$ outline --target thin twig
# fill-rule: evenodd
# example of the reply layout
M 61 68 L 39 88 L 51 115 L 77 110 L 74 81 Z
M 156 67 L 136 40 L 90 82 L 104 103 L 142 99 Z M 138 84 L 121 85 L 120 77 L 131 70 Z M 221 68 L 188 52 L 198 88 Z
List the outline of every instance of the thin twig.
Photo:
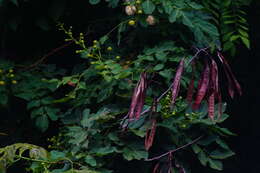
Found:
M 56 48 L 49 52 L 40 59 L 34 63 L 27 67 L 25 68 L 27 69 L 37 66 L 42 63 L 45 59 L 59 51 L 64 48 L 68 46 L 73 43 L 73 41 L 69 41 L 69 43 L 68 43 Z
M 162 98 L 162 97 L 168 93 L 171 89 L 174 83 L 172 81 L 172 83 L 168 89 L 163 93 L 162 94 L 159 98 L 158 96 L 157 102 L 159 102 Z
M 70 45 L 75 42 L 72 40 L 70 41 L 67 42 L 69 43 L 64 44 L 61 46 L 56 48 L 49 52 L 40 59 L 34 63 L 29 66 L 24 69 L 27 69 L 32 68 L 39 65 L 40 64 L 46 59 L 50 56 L 61 50 Z M 88 29 L 87 33 L 84 34 L 84 36 L 85 36 L 89 35 L 92 31 L 89 29 Z
M 197 50 L 196 54 L 191 58 L 187 64 L 187 67 L 197 56 L 198 58 L 198 55 L 202 52 L 206 52 L 206 50 L 210 47 L 205 47 L 207 48 L 197 49 Z
M 147 159 L 144 161 L 150 161 L 157 160 L 163 157 L 169 155 L 167 154 L 171 154 L 177 151 L 186 147 L 195 143 L 203 137 L 204 136 L 201 136 L 197 138 L 189 143 L 186 144 L 176 149 L 172 150 L 169 151 L 159 156 L 151 158 L 152 159 Z

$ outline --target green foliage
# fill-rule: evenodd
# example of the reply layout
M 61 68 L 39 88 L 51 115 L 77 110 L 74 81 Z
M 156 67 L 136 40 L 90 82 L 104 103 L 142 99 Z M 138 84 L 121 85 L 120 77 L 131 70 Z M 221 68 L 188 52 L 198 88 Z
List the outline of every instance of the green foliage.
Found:
M 27 159 L 36 160 L 40 159 L 44 161 L 48 156 L 48 152 L 43 148 L 30 144 L 21 143 L 17 143 L 12 145 L 4 147 L 5 148 L 0 148 L 0 171 L 1 173 L 5 173 L 7 168 L 12 164 L 23 158 L 23 154 L 29 151 L 29 158 Z
M 236 45 L 238 45 L 241 41 L 249 50 L 250 46 L 250 45 L 247 20 L 246 19 L 246 15 L 245 8 L 247 4 L 248 6 L 249 1 L 243 1 L 221 0 L 216 0 L 212 1 L 204 0 L 203 3 L 209 12 L 212 13 L 213 19 L 216 24 L 217 25 L 220 32 L 223 45 L 222 47 L 224 51 L 230 51 L 232 55 L 234 55 L 236 51 Z
M 200 63 L 195 71 L 191 66 L 191 60 L 196 57 L 189 47 L 193 46 L 198 55 L 197 49 L 204 48 L 210 48 L 212 55 L 218 49 L 222 48 L 233 53 L 239 37 L 248 48 L 249 44 L 245 16 L 241 9 L 245 4 L 239 2 L 223 1 L 161 0 L 127 1 L 122 3 L 117 0 L 110 0 L 105 3 L 110 8 L 122 8 L 133 10 L 122 15 L 122 10 L 116 11 L 117 23 L 110 31 L 97 33 L 99 36 L 89 37 L 84 33 L 77 34 L 71 27 L 67 29 L 64 24 L 58 23 L 58 29 L 66 34 L 65 42 L 74 42 L 77 47 L 75 52 L 77 56 L 67 60 L 72 63 L 73 69 L 64 70 L 57 65 L 38 65 L 34 68 L 21 69 L 8 62 L 1 62 L 0 70 L 0 105 L 8 106 L 8 99 L 15 97 L 22 99 L 26 103 L 32 119 L 37 127 L 44 133 L 49 128 L 50 122 L 55 122 L 59 128 L 59 134 L 49 139 L 49 152 L 33 145 L 21 144 L 16 144 L 0 149 L 0 161 L 2 172 L 11 164 L 20 159 L 28 160 L 31 164 L 28 170 L 34 173 L 46 172 L 59 173 L 73 173 L 77 172 L 100 173 L 122 172 L 129 169 L 129 173 L 136 169 L 126 164 L 132 162 L 145 173 L 151 172 L 154 166 L 154 162 L 149 162 L 152 157 L 159 156 L 164 152 L 168 154 L 157 159 L 158 163 L 171 161 L 169 151 L 174 151 L 174 163 L 178 163 L 184 170 L 189 170 L 190 156 L 194 155 L 203 166 L 208 166 L 216 170 L 223 170 L 223 160 L 235 155 L 224 141 L 227 137 L 236 135 L 220 125 L 229 117 L 225 112 L 225 104 L 222 105 L 222 117 L 208 118 L 208 104 L 203 101 L 198 110 L 193 110 L 191 105 L 184 98 L 192 77 L 195 81 L 195 90 L 198 90 L 199 72 L 203 70 Z M 139 82 L 141 72 L 147 72 L 148 84 L 142 116 L 136 120 L 131 120 L 127 115 L 134 88 Z M 178 63 L 184 58 L 184 70 L 180 83 L 180 90 L 181 96 L 177 98 L 173 108 L 172 101 L 172 95 L 166 89 L 171 85 Z M 62 2 L 53 0 L 53 6 L 49 12 L 54 20 L 58 20 L 62 14 Z M 156 123 L 152 148 L 148 150 L 145 145 L 153 126 L 154 119 Z M 98 8 L 105 5 L 99 0 L 88 0 L 89 4 Z M 146 110 L 153 107 L 153 99 L 158 98 L 157 110 L 152 113 Z M 44 29 L 48 29 L 43 19 L 37 22 Z M 177 169 L 176 164 L 169 168 L 166 163 L 162 169 Z M 101 29 L 105 23 L 112 20 L 104 19 L 104 23 L 98 25 Z M 36 157 L 34 152 L 36 148 L 41 154 Z M 215 116 L 219 113 L 219 109 L 215 109 Z M 20 2 L 12 1 L 18 7 Z M 73 58 L 81 59 L 75 63 Z M 26 155 L 25 150 L 32 154 Z M 7 2 L 3 1 L 2 8 Z M 15 78 L 11 78 L 12 73 Z M 12 153 L 11 157 L 7 153 Z

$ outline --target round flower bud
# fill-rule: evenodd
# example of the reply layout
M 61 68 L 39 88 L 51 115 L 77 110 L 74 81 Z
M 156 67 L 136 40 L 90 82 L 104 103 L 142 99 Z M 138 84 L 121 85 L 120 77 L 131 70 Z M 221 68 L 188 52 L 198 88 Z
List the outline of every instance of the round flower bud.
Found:
M 155 18 L 151 15 L 150 15 L 146 18 L 146 22 L 150 25 L 154 25 L 155 23 Z
M 134 15 L 136 12 L 136 7 L 132 5 L 129 5 L 125 7 L 125 10 L 126 14 L 130 16 L 130 15 Z

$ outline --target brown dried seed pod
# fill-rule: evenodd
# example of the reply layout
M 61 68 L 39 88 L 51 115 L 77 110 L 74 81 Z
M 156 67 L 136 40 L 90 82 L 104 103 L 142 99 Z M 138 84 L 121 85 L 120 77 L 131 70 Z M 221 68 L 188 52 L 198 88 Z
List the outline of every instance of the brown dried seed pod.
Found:
M 146 18 L 146 22 L 150 25 L 154 25 L 156 23 L 155 18 L 151 15 L 150 15 Z
M 134 15 L 136 12 L 136 7 L 132 5 L 129 5 L 125 7 L 125 10 L 126 14 L 130 16 L 130 15 Z

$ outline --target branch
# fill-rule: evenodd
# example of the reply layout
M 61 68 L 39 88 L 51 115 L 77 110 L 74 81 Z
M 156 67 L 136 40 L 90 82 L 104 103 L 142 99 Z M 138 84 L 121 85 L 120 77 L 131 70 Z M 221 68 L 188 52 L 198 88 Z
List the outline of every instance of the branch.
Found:
M 46 59 L 50 56 L 61 50 L 65 48 L 75 42 L 72 40 L 67 43 L 68 44 L 63 44 L 63 45 L 52 50 L 45 55 L 40 59 L 34 63 L 25 68 L 26 69 L 32 68 L 39 65 L 40 64 Z M 89 35 L 92 31 L 90 29 L 83 35 L 85 36 Z
M 205 47 L 207 48 L 197 49 L 196 47 L 197 52 L 196 53 L 190 60 L 187 64 L 187 67 L 197 56 L 198 58 L 198 55 L 202 52 L 208 53 L 205 51 L 210 47 Z
M 176 149 L 172 150 L 169 151 L 159 156 L 149 159 L 145 159 L 145 161 L 150 161 L 157 160 L 163 157 L 169 155 L 167 154 L 171 154 L 177 151 L 186 147 L 195 143 L 200 140 L 203 136 L 201 136 L 197 138 L 189 143 L 186 144 Z

